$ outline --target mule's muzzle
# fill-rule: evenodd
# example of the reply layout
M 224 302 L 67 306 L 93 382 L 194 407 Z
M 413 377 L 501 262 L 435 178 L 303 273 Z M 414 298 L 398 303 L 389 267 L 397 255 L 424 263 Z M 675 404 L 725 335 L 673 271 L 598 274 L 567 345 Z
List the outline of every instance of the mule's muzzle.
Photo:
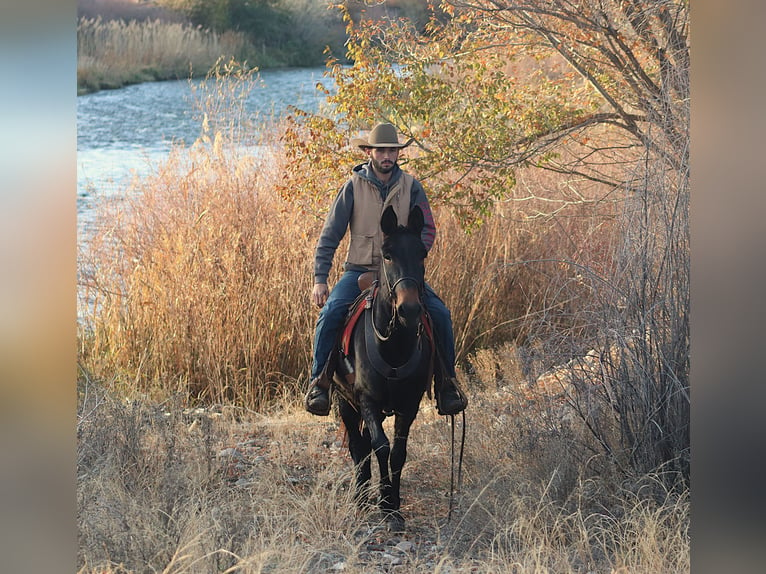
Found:
M 422 282 L 411 276 L 404 276 L 396 280 L 390 288 L 390 296 L 394 309 L 394 313 L 400 323 L 405 327 L 412 327 L 417 326 L 417 323 L 423 311 L 423 306 L 421 300 Z
M 424 310 L 421 302 L 419 290 L 416 288 L 399 289 L 396 294 L 396 303 L 395 301 L 396 314 L 401 324 L 405 327 L 416 326 Z

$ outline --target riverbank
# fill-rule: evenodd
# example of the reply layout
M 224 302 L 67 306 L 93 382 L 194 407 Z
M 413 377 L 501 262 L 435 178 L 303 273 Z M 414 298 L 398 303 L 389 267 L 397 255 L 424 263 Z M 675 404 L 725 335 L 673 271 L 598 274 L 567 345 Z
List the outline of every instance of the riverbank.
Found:
M 292 104 L 307 110 L 315 110 L 325 101 L 315 86 L 321 81 L 330 89 L 334 85 L 324 77 L 325 67 L 310 68 L 266 69 L 252 75 L 248 95 L 234 104 L 230 93 L 224 96 L 216 81 L 204 79 L 169 81 L 150 81 L 113 90 L 103 90 L 77 97 L 77 189 L 78 228 L 85 238 L 96 214 L 96 206 L 105 198 L 117 196 L 123 193 L 135 176 L 146 177 L 167 161 L 172 148 L 191 146 L 201 135 L 203 128 L 203 115 L 200 109 L 206 102 L 223 106 L 223 101 L 231 102 L 231 111 L 213 116 L 208 113 L 208 125 L 214 128 L 230 121 L 226 118 L 237 112 L 238 131 L 245 138 L 238 142 L 238 149 L 255 156 L 259 153 L 258 134 L 276 118 L 282 116 Z M 226 85 L 239 85 L 235 77 L 229 76 Z
M 97 17 L 79 19 L 77 30 L 77 89 L 78 95 L 106 89 L 113 89 L 148 81 L 202 77 L 215 67 L 218 62 L 231 59 L 243 62 L 249 61 L 253 67 L 260 64 L 254 59 L 255 51 L 249 41 L 242 33 L 229 31 L 219 34 L 178 22 L 105 20 Z M 264 58 L 262 63 L 267 65 L 273 63 Z

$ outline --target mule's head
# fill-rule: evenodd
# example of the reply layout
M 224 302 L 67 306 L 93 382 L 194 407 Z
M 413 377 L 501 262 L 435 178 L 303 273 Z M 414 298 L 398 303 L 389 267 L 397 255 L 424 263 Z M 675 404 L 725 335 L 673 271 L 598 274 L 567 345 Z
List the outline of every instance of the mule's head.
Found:
M 384 293 L 390 297 L 391 303 L 400 322 L 406 327 L 416 325 L 419 320 L 423 310 L 421 295 L 424 286 L 425 260 L 427 252 L 421 238 L 421 233 L 424 226 L 424 218 L 422 210 L 417 206 L 409 213 L 407 226 L 400 226 L 393 208 L 388 206 L 381 217 L 381 227 L 383 234 L 381 270 L 380 277 Z

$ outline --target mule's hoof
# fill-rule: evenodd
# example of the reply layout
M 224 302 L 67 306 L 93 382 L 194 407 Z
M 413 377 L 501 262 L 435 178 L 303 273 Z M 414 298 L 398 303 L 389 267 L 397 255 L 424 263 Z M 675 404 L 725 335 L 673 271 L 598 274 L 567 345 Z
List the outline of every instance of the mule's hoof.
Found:
M 385 519 L 385 524 L 386 528 L 389 532 L 396 533 L 400 533 L 404 532 L 405 528 L 405 521 L 403 517 L 400 512 L 396 511 L 386 512 Z

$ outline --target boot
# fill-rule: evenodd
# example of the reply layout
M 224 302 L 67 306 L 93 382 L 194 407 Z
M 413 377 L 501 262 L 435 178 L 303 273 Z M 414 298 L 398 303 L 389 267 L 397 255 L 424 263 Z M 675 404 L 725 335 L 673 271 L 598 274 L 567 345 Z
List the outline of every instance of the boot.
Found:
M 449 377 L 442 382 L 441 387 L 436 393 L 437 410 L 440 415 L 453 415 L 462 411 L 467 407 L 468 399 L 459 387 L 456 377 Z
M 329 415 L 330 409 L 330 398 L 329 385 L 321 376 L 312 380 L 309 386 L 309 389 L 305 397 L 305 409 L 312 414 L 320 416 L 325 416 Z

